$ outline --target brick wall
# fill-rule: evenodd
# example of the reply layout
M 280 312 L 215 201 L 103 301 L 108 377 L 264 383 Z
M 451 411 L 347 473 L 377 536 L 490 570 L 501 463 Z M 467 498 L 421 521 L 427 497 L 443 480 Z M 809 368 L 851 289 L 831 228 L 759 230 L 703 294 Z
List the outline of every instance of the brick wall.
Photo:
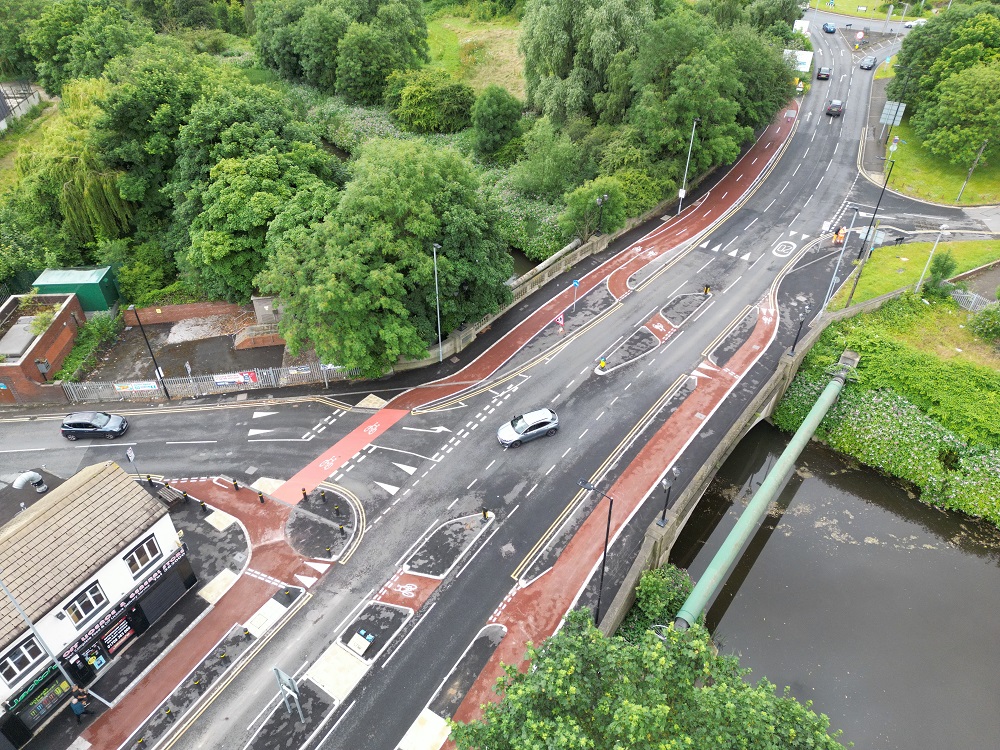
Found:
M 158 323 L 175 323 L 183 320 L 222 315 L 232 315 L 241 312 L 244 308 L 236 304 L 219 302 L 196 303 L 142 308 L 136 310 L 143 325 L 150 325 Z M 124 314 L 124 321 L 126 326 L 134 326 L 138 324 L 135 315 L 132 311 L 126 310 Z
M 33 342 L 30 348 L 19 360 L 0 363 L 0 380 L 8 387 L 0 390 L 0 403 L 25 403 L 32 402 L 67 403 L 62 387 L 47 385 L 45 378 L 49 378 L 60 369 L 63 361 L 71 350 L 75 341 L 78 324 L 85 322 L 85 316 L 76 294 L 66 295 L 38 295 L 37 302 L 52 304 L 61 303 L 60 308 L 49 328 Z M 48 360 L 50 371 L 43 377 L 35 362 L 36 358 Z

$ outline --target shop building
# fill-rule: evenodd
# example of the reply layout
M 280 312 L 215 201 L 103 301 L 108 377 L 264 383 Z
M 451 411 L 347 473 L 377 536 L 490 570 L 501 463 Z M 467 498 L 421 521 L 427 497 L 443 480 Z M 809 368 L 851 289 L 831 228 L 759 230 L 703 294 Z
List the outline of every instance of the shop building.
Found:
M 5 739 L 18 748 L 67 701 L 71 686 L 62 670 L 77 684 L 88 685 L 196 583 L 196 577 L 167 510 L 145 487 L 112 462 L 87 467 L 0 528 L 0 578 L 34 625 L 33 632 L 18 612 L 11 598 L 0 592 L 0 748 Z M 54 654 L 63 670 L 48 655 Z

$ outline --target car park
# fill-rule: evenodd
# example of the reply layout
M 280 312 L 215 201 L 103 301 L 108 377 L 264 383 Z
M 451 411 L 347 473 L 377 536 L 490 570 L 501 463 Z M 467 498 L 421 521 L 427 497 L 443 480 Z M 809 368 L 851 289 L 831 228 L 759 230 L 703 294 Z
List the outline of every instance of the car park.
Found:
M 879 60 L 874 56 L 867 56 L 862 59 L 860 64 L 860 68 L 864 70 L 870 70 L 874 68 Z
M 106 439 L 113 439 L 125 434 L 129 426 L 127 420 L 123 416 L 96 411 L 74 413 L 67 415 L 64 419 L 60 429 L 61 433 L 67 440 L 74 441 L 82 437 L 102 437 Z
M 497 440 L 505 447 L 515 448 L 526 442 L 545 436 L 554 436 L 559 428 L 559 422 L 557 414 L 550 409 L 544 408 L 519 415 L 509 422 L 505 422 L 497 431 Z
M 839 100 L 832 100 L 828 105 L 826 109 L 826 114 L 835 117 L 839 117 L 843 113 L 844 105 L 843 101 Z
M 829 79 L 832 73 L 832 68 L 828 67 L 820 67 L 817 72 L 816 78 L 819 80 L 825 80 Z
M 825 22 L 822 26 L 823 31 L 827 33 L 836 33 L 836 25 L 830 22 Z

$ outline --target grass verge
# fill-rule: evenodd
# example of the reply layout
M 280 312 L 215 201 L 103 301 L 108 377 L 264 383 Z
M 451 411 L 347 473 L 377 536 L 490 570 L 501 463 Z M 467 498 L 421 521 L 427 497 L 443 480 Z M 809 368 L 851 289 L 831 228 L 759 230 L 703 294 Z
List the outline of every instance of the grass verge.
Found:
M 58 104 L 51 102 L 43 102 L 35 107 L 14 123 L 0 139 L 0 195 L 17 182 L 15 163 L 17 155 L 22 148 L 31 149 L 37 147 L 44 137 L 45 130 L 58 116 Z
M 907 286 L 915 287 L 933 246 L 932 242 L 907 243 L 899 246 L 887 245 L 875 250 L 866 264 L 851 304 L 871 299 Z M 936 253 L 950 252 L 957 264 L 956 275 L 977 268 L 1000 258 L 1000 240 L 976 240 L 974 241 L 944 242 L 939 243 Z M 852 278 L 834 297 L 829 306 L 830 311 L 842 309 L 853 284 Z M 845 255 L 845 263 L 856 257 L 859 249 L 858 240 L 852 237 Z

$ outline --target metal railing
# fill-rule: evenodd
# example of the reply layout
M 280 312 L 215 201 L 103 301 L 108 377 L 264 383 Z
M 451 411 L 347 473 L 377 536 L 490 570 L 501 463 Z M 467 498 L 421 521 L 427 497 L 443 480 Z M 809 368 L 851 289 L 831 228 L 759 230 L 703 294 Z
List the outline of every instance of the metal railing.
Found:
M 278 368 L 262 368 L 228 373 L 171 378 L 165 378 L 163 383 L 172 398 L 189 398 L 271 388 L 322 383 L 326 386 L 331 381 L 357 378 L 361 376 L 360 369 L 348 369 L 336 366 L 312 363 L 298 366 Z M 163 388 L 156 380 L 128 380 L 120 381 L 63 382 L 62 386 L 69 401 L 73 403 L 89 402 L 166 400 Z
M 956 289 L 951 291 L 952 298 L 964 309 L 974 313 L 979 312 L 988 307 L 999 303 L 993 302 L 973 292 Z

